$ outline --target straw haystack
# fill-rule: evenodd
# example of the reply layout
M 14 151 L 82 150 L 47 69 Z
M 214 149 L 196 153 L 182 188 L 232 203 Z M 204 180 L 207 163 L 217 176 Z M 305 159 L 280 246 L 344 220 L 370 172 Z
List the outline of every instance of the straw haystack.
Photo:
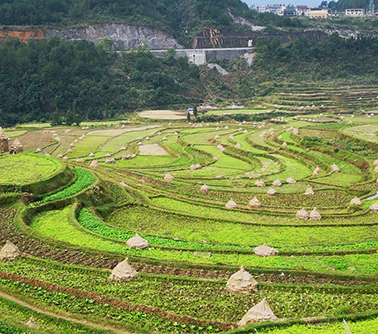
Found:
M 108 152 L 107 154 L 106 152 L 105 157 L 111 157 L 111 156 Z
M 75 145 L 76 144 L 72 143 L 68 146 L 73 147 L 75 147 Z
M 251 208 L 259 208 L 261 207 L 261 203 L 256 197 L 256 196 L 248 203 L 248 207 Z
M 241 148 L 241 144 L 239 143 L 238 142 L 235 146 L 235 148 Z
M 123 181 L 119 183 L 121 184 L 120 185 L 124 187 L 128 187 L 128 185 Z
M 273 188 L 270 188 L 267 192 L 268 195 L 272 196 L 276 195 L 277 191 Z
M 231 135 L 230 134 L 229 139 L 233 140 L 235 138 L 233 137 L 235 136 Z
M 281 135 L 280 134 L 277 138 L 281 140 L 283 139 L 283 136 Z
M 122 150 L 126 150 L 126 147 L 123 146 L 119 149 Z
M 377 173 L 378 171 L 378 166 L 376 166 L 373 171 Z
M 80 158 L 78 158 L 77 157 L 76 162 L 84 162 L 84 159 Z
M 89 156 L 90 157 L 94 157 L 95 156 L 94 153 L 90 153 Z
M 75 138 L 74 143 L 78 143 L 79 142 L 77 138 L 76 140 Z
M 170 173 L 166 173 L 168 174 L 165 174 L 164 179 L 165 180 L 169 182 L 171 182 L 174 178 Z
M 310 214 L 309 217 L 310 220 L 321 220 L 321 216 L 319 212 L 318 212 L 316 208 L 314 208 Z
M 218 158 L 215 156 L 213 156 L 213 161 L 218 161 Z
M 312 187 L 308 187 L 305 192 L 304 194 L 307 195 L 314 195 L 314 191 L 313 191 Z
M 280 180 L 278 179 L 276 180 L 271 184 L 275 187 L 279 187 L 283 185 L 282 184 Z
M 221 136 L 217 135 L 213 138 L 217 140 L 221 138 L 219 137 Z
M 265 132 L 267 131 L 263 131 L 259 136 L 260 137 L 265 137 L 267 133 Z
M 357 197 L 355 197 L 350 201 L 350 205 L 357 206 L 361 206 L 362 204 L 361 200 Z
M 229 129 L 229 127 L 227 126 L 225 126 L 224 129 Z
M 201 169 L 201 165 L 197 163 L 197 164 L 194 165 L 194 164 L 190 166 L 190 170 L 197 170 Z
M 117 266 L 113 269 L 111 274 L 109 278 L 110 280 L 119 281 L 129 281 L 134 278 L 138 276 L 138 272 L 132 268 L 128 262 L 128 258 L 125 259 L 125 260 L 117 264 Z
M 202 191 L 200 192 L 207 193 L 208 192 L 210 188 L 205 184 L 203 185 L 202 186 L 200 190 Z
M 289 184 L 296 184 L 296 180 L 292 177 L 290 177 L 285 181 Z
M 58 154 L 57 157 L 57 158 L 61 158 L 59 159 L 63 158 L 63 155 L 62 154 Z
M 264 321 L 272 320 L 276 320 L 277 318 L 274 314 L 266 300 L 266 298 L 264 298 L 261 302 L 250 309 L 244 316 L 238 324 L 238 327 L 242 327 L 242 328 L 250 324 L 259 322 Z
M 312 174 L 312 176 L 318 176 L 318 174 L 319 174 L 317 170 L 315 169 Z
M 281 146 L 284 147 L 288 146 L 287 145 L 286 141 L 285 143 L 284 141 Z
M 68 148 L 67 153 L 72 153 L 72 151 L 73 150 L 69 149 Z
M 243 266 L 241 266 L 239 271 L 233 274 L 228 280 L 226 285 L 227 289 L 233 292 L 242 293 L 256 292 L 257 290 L 258 282 L 254 279 L 252 275 L 246 271 L 245 271 Z
M 335 164 L 331 165 L 332 170 L 336 173 L 340 172 L 340 171 L 339 167 Z
M 378 166 L 378 159 L 374 161 L 373 164 L 374 166 Z
M 231 198 L 230 201 L 226 203 L 225 207 L 229 209 L 239 208 L 238 207 L 238 206 Z
M 26 324 L 26 326 L 30 327 L 28 328 L 33 328 L 37 329 L 39 327 L 35 324 L 34 319 L 32 315 L 29 320 Z
M 255 182 L 255 186 L 261 187 L 265 187 L 265 183 L 261 180 L 258 180 Z
M 372 211 L 378 211 L 378 202 L 377 202 L 373 204 L 372 204 L 369 209 Z
M 293 130 L 293 134 L 295 135 L 299 135 L 299 129 L 298 128 L 294 128 Z
M 296 213 L 296 218 L 299 219 L 305 220 L 309 219 L 309 215 L 307 211 L 303 208 Z
M 16 258 L 21 254 L 19 250 L 13 243 L 8 240 L 7 239 L 6 243 L 0 251 L 0 261 L 3 260 L 12 260 Z
M 320 171 L 320 170 L 319 166 L 317 166 L 314 171 L 315 172 L 319 173 Z
M 131 248 L 137 248 L 141 249 L 148 248 L 148 241 L 144 239 L 141 237 L 136 233 L 137 234 L 133 237 L 127 240 L 127 246 L 129 246 Z
M 163 141 L 167 141 L 167 137 L 163 137 L 162 140 Z
M 35 153 L 39 153 L 43 151 L 39 148 L 37 148 L 35 152 Z
M 264 244 L 259 246 L 255 248 L 254 249 L 254 253 L 259 256 L 265 257 L 272 256 L 278 253 L 279 252 L 275 249 L 271 247 L 269 247 L 265 242 Z
M 94 167 L 95 168 L 99 167 L 99 165 L 98 161 L 95 160 L 91 162 L 90 167 Z
M 13 143 L 12 146 L 14 151 L 18 153 L 19 153 L 23 152 L 23 148 L 24 149 L 22 144 L 21 143 L 17 138 Z
M 65 157 L 64 155 L 63 160 L 68 160 L 69 159 L 66 155 Z
M 218 150 L 223 151 L 224 151 L 225 147 L 224 149 L 223 145 L 219 144 L 217 147 Z

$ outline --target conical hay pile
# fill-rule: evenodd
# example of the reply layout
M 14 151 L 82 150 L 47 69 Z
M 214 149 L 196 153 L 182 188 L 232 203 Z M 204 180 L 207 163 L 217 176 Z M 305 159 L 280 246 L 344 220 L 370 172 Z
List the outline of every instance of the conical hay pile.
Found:
M 279 187 L 283 185 L 282 184 L 280 180 L 278 179 L 277 179 L 271 184 L 275 187 Z
M 295 184 L 296 182 L 296 180 L 292 177 L 290 177 L 285 181 L 289 184 Z
M 164 180 L 169 181 L 169 182 L 173 180 L 175 178 L 169 173 L 167 173 L 166 175 L 165 173 Z
M 133 248 L 137 248 L 141 249 L 148 248 L 149 245 L 147 240 L 146 240 L 141 237 L 136 233 L 137 234 L 133 237 L 129 239 L 128 239 L 126 243 L 128 247 Z
M 35 319 L 31 316 L 29 320 L 26 324 L 26 326 L 30 327 L 28 328 L 33 328 L 37 329 L 39 327 L 35 324 L 34 320 Z
M 296 213 L 296 218 L 299 219 L 305 220 L 309 219 L 309 215 L 307 211 L 303 208 Z
M 252 291 L 256 291 L 257 289 L 258 282 L 254 279 L 252 275 L 246 271 L 245 271 L 243 266 L 241 266 L 240 270 L 232 275 L 227 282 L 226 286 L 229 290 L 233 292 L 244 293 L 248 293 Z
M 117 266 L 113 269 L 111 274 L 109 278 L 110 280 L 119 281 L 128 281 L 132 279 L 137 276 L 138 276 L 138 272 L 132 268 L 128 262 L 128 258 L 125 259 L 125 260 L 117 264 Z
M 261 180 L 257 180 L 255 183 L 256 186 L 261 187 L 265 187 L 265 183 Z
M 286 147 L 287 145 L 286 141 L 285 143 L 284 141 L 282 144 L 282 147 Z
M 337 173 L 337 172 L 341 172 L 340 171 L 339 167 L 335 164 L 334 164 L 332 165 L 331 166 L 332 170 Z
M 261 203 L 256 197 L 256 196 L 248 203 L 248 207 L 253 208 L 259 208 L 261 207 Z
M 310 214 L 309 219 L 312 220 L 321 220 L 321 216 L 319 212 L 318 213 L 317 208 L 314 208 Z
M 238 208 L 238 206 L 231 198 L 230 201 L 227 202 L 225 206 L 227 208 L 231 209 Z
M 205 184 L 203 185 L 202 186 L 200 190 L 202 191 L 200 192 L 207 193 L 208 192 L 210 188 Z
M 277 191 L 275 189 L 271 188 L 267 191 L 267 193 L 268 195 L 273 196 L 277 194 Z
M 21 254 L 19 250 L 13 243 L 8 240 L 7 240 L 5 244 L 1 250 L 0 251 L 0 261 L 3 260 L 12 260 L 16 258 Z
M 91 162 L 90 167 L 96 168 L 100 166 L 99 165 L 98 161 L 95 160 Z
M 372 204 L 369 209 L 372 211 L 378 211 L 378 202 L 377 202 L 373 204 Z
M 263 321 L 272 320 L 276 320 L 277 318 L 274 314 L 266 300 L 266 298 L 264 298 L 261 302 L 250 309 L 244 316 L 238 324 L 238 327 L 244 327 L 248 325 L 248 324 L 255 323 Z
M 308 195 L 314 195 L 314 191 L 313 191 L 312 187 L 309 187 L 305 190 L 307 191 L 303 194 Z
M 254 249 L 254 253 L 259 256 L 265 257 L 272 256 L 278 253 L 279 252 L 275 249 L 271 247 L 269 247 L 265 242 L 264 244 L 255 248 Z
M 374 166 L 378 166 L 378 159 L 374 161 L 373 164 Z
M 358 206 L 361 206 L 362 204 L 361 200 L 357 197 L 355 197 L 351 200 L 350 205 Z

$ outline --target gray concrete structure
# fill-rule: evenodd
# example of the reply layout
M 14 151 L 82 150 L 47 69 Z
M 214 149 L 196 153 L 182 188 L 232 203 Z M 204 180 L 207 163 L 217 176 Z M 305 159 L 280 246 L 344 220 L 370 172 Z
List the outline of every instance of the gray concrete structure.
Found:
M 244 48 L 224 48 L 202 49 L 176 49 L 176 57 L 187 57 L 189 62 L 191 62 L 199 66 L 204 64 L 210 61 L 221 59 L 231 59 L 236 57 L 241 56 L 256 49 L 253 47 L 246 47 Z M 155 54 L 156 57 L 164 57 L 168 54 L 166 50 L 150 50 L 151 53 Z

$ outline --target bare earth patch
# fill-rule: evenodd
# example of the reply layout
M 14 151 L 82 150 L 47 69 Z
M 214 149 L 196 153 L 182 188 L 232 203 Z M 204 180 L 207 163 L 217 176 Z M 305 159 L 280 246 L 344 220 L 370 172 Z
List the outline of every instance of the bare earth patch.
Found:
M 160 119 L 172 120 L 181 119 L 186 119 L 186 112 L 182 111 L 166 110 L 152 110 L 148 111 L 144 111 L 139 113 L 139 116 L 143 118 Z
M 157 144 L 146 144 L 148 145 L 143 145 L 139 146 L 139 154 L 142 155 L 160 156 L 169 155 L 169 153 L 163 148 Z

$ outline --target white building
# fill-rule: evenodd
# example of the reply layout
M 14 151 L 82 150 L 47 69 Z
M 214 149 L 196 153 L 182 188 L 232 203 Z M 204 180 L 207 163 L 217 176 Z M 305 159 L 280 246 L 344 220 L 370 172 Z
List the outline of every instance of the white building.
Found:
M 360 8 L 358 9 L 346 9 L 345 14 L 346 16 L 350 16 L 357 17 L 364 16 L 365 14 L 365 10 Z

